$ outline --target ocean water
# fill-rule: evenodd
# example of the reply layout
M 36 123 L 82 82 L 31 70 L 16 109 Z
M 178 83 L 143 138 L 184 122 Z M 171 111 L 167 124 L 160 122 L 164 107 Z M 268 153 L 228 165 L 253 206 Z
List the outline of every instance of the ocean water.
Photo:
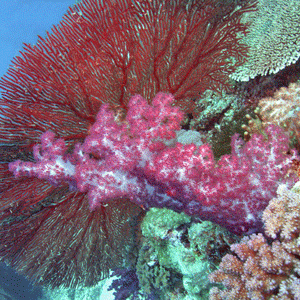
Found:
M 58 24 L 64 14 L 67 10 L 69 6 L 74 4 L 76 0 L 0 0 L 0 58 L 0 78 L 4 75 L 10 63 L 14 56 L 18 55 L 19 51 L 23 49 L 23 43 L 28 43 L 32 44 L 36 43 L 38 35 L 44 37 L 47 31 L 51 29 L 53 25 Z

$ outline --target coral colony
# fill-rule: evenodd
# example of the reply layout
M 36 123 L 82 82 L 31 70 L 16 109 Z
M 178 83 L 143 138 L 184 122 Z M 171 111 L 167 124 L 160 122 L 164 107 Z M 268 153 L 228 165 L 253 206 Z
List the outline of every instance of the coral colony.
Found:
M 264 28 L 255 17 L 273 16 L 274 7 L 257 1 L 180 0 L 116 0 L 112 1 L 84 0 L 70 9 L 58 26 L 35 46 L 26 45 L 21 55 L 15 58 L 7 74 L 0 81 L 2 96 L 0 100 L 0 259 L 35 282 L 51 287 L 83 288 L 94 286 L 113 272 L 117 277 L 111 284 L 116 299 L 193 299 L 300 299 L 299 207 L 300 199 L 299 179 L 299 83 L 294 82 L 274 93 L 270 91 L 289 79 L 263 78 L 233 88 L 228 78 L 238 69 L 237 80 L 267 73 L 269 69 L 256 71 L 257 51 L 254 58 L 248 57 L 249 68 L 243 69 L 252 39 L 248 40 L 249 47 L 242 43 L 242 37 L 253 27 Z M 290 40 L 295 48 L 300 39 L 297 29 Z M 284 9 L 284 14 L 299 23 L 298 15 Z M 252 14 L 248 19 L 256 22 L 251 26 L 242 19 L 245 14 Z M 242 126 L 248 130 L 244 141 L 240 135 Z M 288 64 L 295 59 L 286 54 Z M 276 47 L 286 49 L 278 40 Z M 298 76 L 299 70 L 293 73 L 293 81 Z M 275 28 L 285 26 L 276 22 Z M 243 120 L 250 120 L 247 126 Z
M 199 146 L 192 144 L 184 145 L 175 141 L 170 147 L 165 144 L 176 139 L 176 130 L 180 129 L 183 113 L 176 107 L 171 105 L 175 100 L 170 94 L 158 93 L 150 105 L 139 95 L 132 97 L 128 105 L 128 110 L 125 120 L 119 123 L 115 120 L 114 112 L 108 109 L 108 105 L 103 105 L 83 144 L 76 144 L 73 153 L 65 153 L 67 149 L 63 139 L 55 139 L 54 133 L 48 131 L 42 135 L 40 145 L 34 146 L 34 157 L 37 162 L 23 162 L 19 160 L 9 164 L 9 168 L 16 177 L 27 176 L 47 180 L 56 185 L 67 182 L 71 189 L 87 192 L 91 209 L 95 209 L 101 204 L 115 198 L 127 198 L 146 209 L 150 207 L 165 207 L 216 222 L 234 232 L 240 234 L 249 230 L 258 230 L 260 217 L 267 204 L 276 194 L 276 190 L 281 179 L 287 171 L 293 157 L 287 154 L 289 139 L 278 127 L 271 126 L 266 129 L 267 139 L 263 136 L 255 135 L 245 144 L 235 135 L 231 141 L 232 154 L 224 156 L 216 163 L 211 148 L 206 144 Z

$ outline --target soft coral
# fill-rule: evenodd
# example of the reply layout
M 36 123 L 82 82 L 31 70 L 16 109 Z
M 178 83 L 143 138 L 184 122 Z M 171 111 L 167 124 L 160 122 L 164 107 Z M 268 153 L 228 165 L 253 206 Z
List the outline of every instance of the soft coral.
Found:
M 76 144 L 73 154 L 65 153 L 63 141 L 54 139 L 54 135 L 49 132 L 43 134 L 41 150 L 44 154 L 35 153 L 36 163 L 16 161 L 10 164 L 10 169 L 17 176 L 38 177 L 59 184 L 65 182 L 82 192 L 88 193 L 91 208 L 99 207 L 103 203 L 108 203 L 115 198 L 128 198 L 136 204 L 145 208 L 154 207 L 166 207 L 213 221 L 236 233 L 260 230 L 260 215 L 273 196 L 280 181 L 291 182 L 293 178 L 283 178 L 292 161 L 293 157 L 287 154 L 289 140 L 277 126 L 270 126 L 265 129 L 267 139 L 262 135 L 253 135 L 247 143 L 243 143 L 236 134 L 232 138 L 232 153 L 221 157 L 219 161 L 215 160 L 211 147 L 207 144 L 201 145 L 175 143 L 172 147 L 166 143 L 176 137 L 175 131 L 179 129 L 183 114 L 178 108 L 171 105 L 174 99 L 170 94 L 158 93 L 150 105 L 139 95 L 130 99 L 128 106 L 128 113 L 123 123 L 119 124 L 113 119 L 114 113 L 104 105 L 97 116 L 97 120 L 83 144 Z

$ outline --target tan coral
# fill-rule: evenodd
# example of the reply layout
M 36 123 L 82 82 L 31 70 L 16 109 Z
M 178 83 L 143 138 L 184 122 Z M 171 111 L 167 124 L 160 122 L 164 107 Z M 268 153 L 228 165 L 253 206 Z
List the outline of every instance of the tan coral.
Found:
M 269 97 L 261 99 L 258 104 L 259 108 L 259 113 L 261 117 L 263 123 L 268 124 L 272 123 L 273 124 L 281 126 L 291 137 L 295 137 L 300 145 L 300 84 L 296 83 L 291 83 L 288 88 L 284 87 L 281 88 L 275 93 L 273 97 Z
M 279 286 L 280 282 L 288 278 L 289 271 L 292 265 L 293 257 L 286 252 L 284 248 L 280 244 L 277 240 L 270 247 L 262 234 L 257 234 L 250 237 L 246 237 L 242 239 L 240 244 L 236 244 L 232 245 L 231 249 L 236 255 L 227 254 L 223 259 L 219 269 L 210 275 L 210 280 L 215 283 L 222 282 L 228 290 L 222 291 L 218 289 L 211 290 L 210 299 L 218 299 L 217 294 L 220 299 L 232 299 L 228 295 L 236 295 L 236 299 L 265 299 L 273 294 L 273 293 Z
M 262 233 L 254 234 L 249 237 L 244 237 L 239 244 L 233 244 L 231 247 L 232 254 L 228 254 L 224 256 L 218 270 L 209 275 L 210 280 L 215 283 L 221 283 L 226 287 L 225 291 L 216 287 L 210 290 L 210 300 L 235 299 L 255 300 L 260 299 L 276 300 L 295 299 L 300 299 L 300 262 L 299 258 L 300 250 L 300 241 L 299 237 L 300 229 L 300 183 L 297 183 L 291 191 L 284 185 L 280 185 L 277 191 L 277 197 L 271 201 L 263 214 L 266 235 L 273 238 L 273 242 L 268 242 L 266 237 Z
M 299 239 L 300 231 L 300 182 L 297 183 L 291 191 L 284 185 L 280 185 L 277 191 L 277 197 L 271 200 L 268 206 L 265 210 L 263 214 L 263 220 L 265 224 L 265 230 L 268 235 L 274 239 L 278 235 L 280 239 L 285 248 L 290 252 L 294 254 L 300 255 L 300 237 Z

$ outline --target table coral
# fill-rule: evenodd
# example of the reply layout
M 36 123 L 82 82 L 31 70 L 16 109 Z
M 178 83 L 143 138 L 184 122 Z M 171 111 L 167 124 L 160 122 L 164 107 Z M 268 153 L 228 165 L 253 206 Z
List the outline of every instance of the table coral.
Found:
M 250 21 L 249 34 L 244 37 L 244 42 L 250 46 L 249 56 L 245 64 L 237 69 L 230 77 L 240 81 L 246 81 L 259 75 L 273 74 L 296 62 L 300 56 L 300 36 L 299 32 L 300 26 L 300 21 L 299 14 L 300 4 L 298 0 L 258 0 L 257 10 L 246 16 L 244 21 Z

